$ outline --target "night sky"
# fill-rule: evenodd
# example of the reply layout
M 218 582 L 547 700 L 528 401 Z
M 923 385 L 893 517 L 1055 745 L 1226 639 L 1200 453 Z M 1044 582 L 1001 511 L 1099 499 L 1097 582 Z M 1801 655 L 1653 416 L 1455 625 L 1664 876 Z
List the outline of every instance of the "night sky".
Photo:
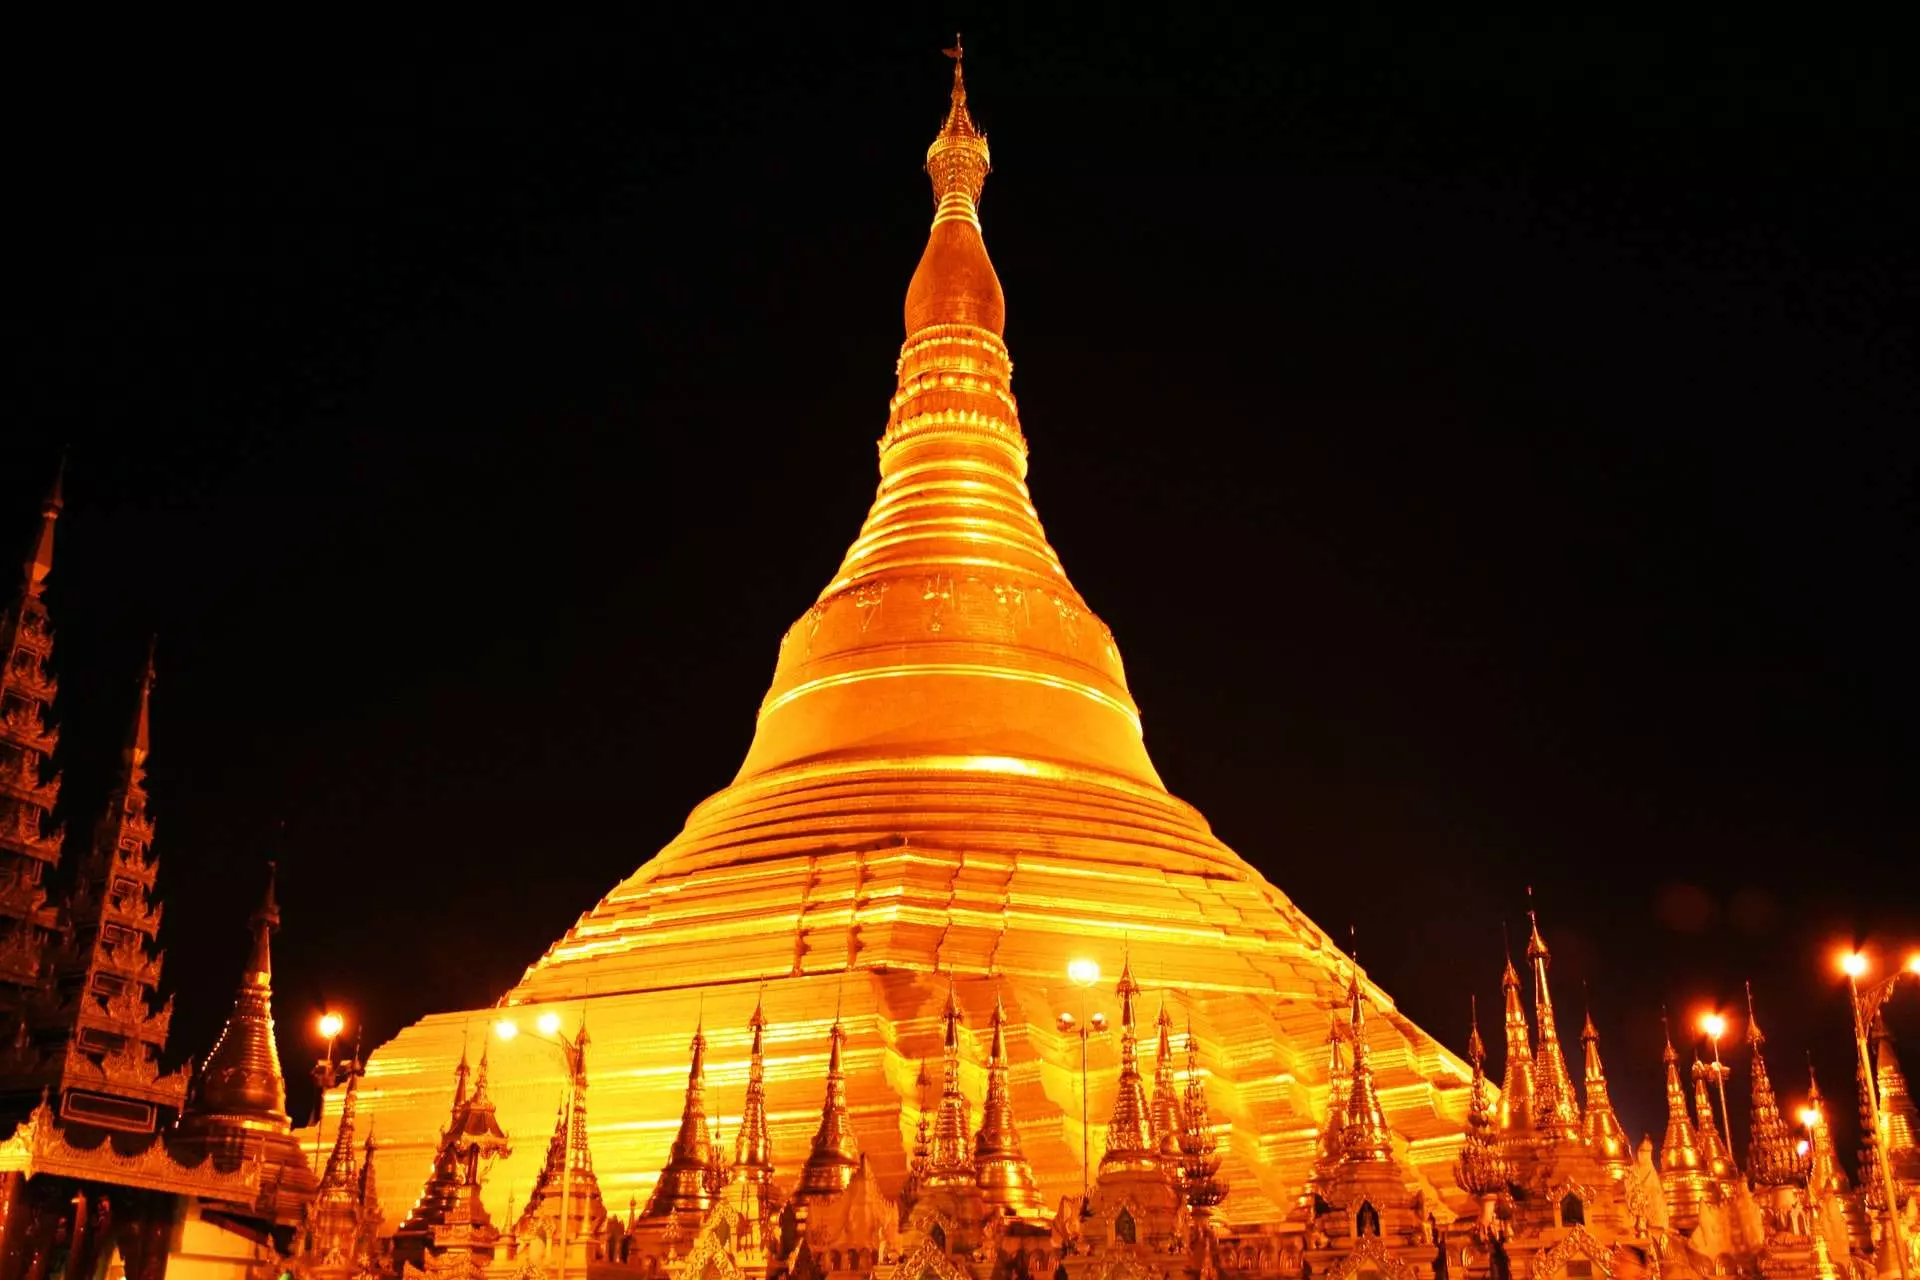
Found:
M 1502 920 L 1523 940 L 1529 884 L 1547 932 L 1570 1053 L 1585 981 L 1629 1132 L 1660 1131 L 1659 1019 L 1756 986 L 1776 1081 L 1797 1097 L 1811 1047 L 1852 1146 L 1850 1042 L 1830 954 L 1841 940 L 1920 945 L 1915 471 L 1920 372 L 1920 115 L 1887 31 L 1620 26 L 1603 16 L 1538 25 L 1237 27 L 1179 6 L 1177 30 L 962 7 L 883 27 L 823 14 L 770 27 L 725 10 L 622 32 L 120 31 L 113 49 L 80 31 L 15 50 L 9 289 L 16 317 L 0 526 L 21 550 L 61 447 L 72 455 L 53 587 L 69 830 L 89 830 L 103 798 L 149 632 L 160 634 L 152 775 L 176 1054 L 204 1052 L 226 1012 L 265 858 L 283 863 L 276 1008 L 290 1073 L 310 1062 L 312 1013 L 343 1004 L 377 1041 L 426 1011 L 486 1004 L 738 767 L 782 632 L 828 580 L 870 501 L 905 292 L 932 210 L 920 159 L 944 112 L 951 28 L 965 27 L 972 105 L 995 150 L 982 219 L 1003 282 L 1036 503 L 1076 585 L 1116 632 L 1159 771 L 1229 842 L 1330 930 L 1356 926 L 1363 963 L 1415 1019 L 1461 1050 L 1471 992 L 1496 1042 Z M 1920 983 L 1895 1020 L 1920 1069 Z

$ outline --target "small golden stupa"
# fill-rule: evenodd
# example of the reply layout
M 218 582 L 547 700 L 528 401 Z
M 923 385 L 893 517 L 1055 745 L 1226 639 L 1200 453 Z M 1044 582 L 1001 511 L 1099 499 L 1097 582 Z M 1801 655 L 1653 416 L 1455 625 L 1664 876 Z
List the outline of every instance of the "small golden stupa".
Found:
M 1047 1211 L 1083 1189 L 1083 1142 L 1098 1173 L 1122 1062 L 1111 1030 L 1089 1037 L 1084 1106 L 1080 1028 L 1097 1012 L 1117 1021 L 1122 968 L 1193 1035 L 1174 1050 L 1205 1071 L 1228 1219 L 1275 1222 L 1293 1211 L 1312 1171 L 1328 1103 L 1327 1019 L 1365 993 L 1367 1058 L 1393 1150 L 1417 1178 L 1450 1190 L 1472 1073 L 1363 978 L 1348 992 L 1349 964 L 1329 937 L 1164 787 L 1149 757 L 1114 637 L 1073 586 L 1044 532 L 1027 485 L 1028 453 L 1012 389 L 1004 293 L 982 238 L 979 205 L 991 154 L 970 113 L 956 45 L 950 110 L 925 159 L 937 212 L 907 293 L 897 387 L 879 445 L 879 492 L 837 573 L 783 638 L 750 750 L 731 784 L 697 807 L 680 834 L 585 914 L 491 1010 L 430 1015 L 375 1053 L 358 1095 L 363 1122 L 378 1125 L 383 1185 L 411 1188 L 427 1177 L 464 1037 L 506 1014 L 523 1026 L 556 1011 L 569 1035 L 586 1018 L 594 1029 L 592 1159 L 608 1204 L 648 1203 L 688 1107 L 689 1041 L 702 1028 L 705 1101 L 717 1154 L 738 1131 L 752 1045 L 764 1044 L 763 1108 L 778 1183 L 797 1184 L 833 1092 L 843 1091 L 851 1141 L 834 1120 L 842 1165 L 861 1157 L 890 1196 L 904 1183 L 923 1104 L 915 1082 L 957 1034 L 960 1084 L 973 1116 L 991 1099 L 1000 1147 L 1025 1155 Z M 517 1142 L 488 1181 L 497 1216 L 536 1183 L 539 1142 L 566 1090 L 565 1053 L 525 1033 L 493 1047 L 498 1114 Z M 1067 979 L 1069 960 L 1093 960 L 1105 975 L 1084 990 Z

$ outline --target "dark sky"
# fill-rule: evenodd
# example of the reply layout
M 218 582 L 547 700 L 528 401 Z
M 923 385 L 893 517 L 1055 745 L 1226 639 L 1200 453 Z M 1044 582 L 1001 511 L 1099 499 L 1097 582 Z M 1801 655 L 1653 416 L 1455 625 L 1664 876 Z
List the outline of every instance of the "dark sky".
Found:
M 942 115 L 951 27 L 966 27 L 973 105 L 995 148 L 982 216 L 1003 281 L 1037 503 L 1077 585 L 1117 633 L 1162 775 L 1247 857 L 1328 927 L 1357 926 L 1365 964 L 1417 1020 L 1462 1048 L 1469 992 L 1496 1002 L 1502 920 L 1521 932 L 1534 885 L 1570 1036 L 1586 980 L 1630 1130 L 1658 1129 L 1658 1012 L 1758 988 L 1777 1078 L 1798 1089 L 1807 1047 L 1850 1112 L 1845 1013 L 1828 954 L 1843 937 L 1920 943 L 1915 594 L 1919 111 L 1884 30 L 1630 28 L 1601 17 L 1512 25 L 1239 27 L 1179 7 L 1163 29 L 966 7 L 884 27 L 824 15 L 769 28 L 727 9 L 624 32 L 183 31 L 69 33 L 15 49 L 9 289 L 19 323 L 0 510 L 20 547 L 61 446 L 73 459 L 54 590 L 70 826 L 91 826 L 149 631 L 161 635 L 153 773 L 177 1052 L 203 1051 L 224 1013 L 263 859 L 283 859 L 279 1017 L 290 1068 L 313 1052 L 305 1027 L 323 1001 L 355 1009 L 375 1040 L 426 1011 L 487 1002 L 738 766 L 782 631 L 828 579 L 870 500 L 905 291 L 931 212 L 919 159 Z M 1920 1068 L 1920 997 L 1900 1014 Z

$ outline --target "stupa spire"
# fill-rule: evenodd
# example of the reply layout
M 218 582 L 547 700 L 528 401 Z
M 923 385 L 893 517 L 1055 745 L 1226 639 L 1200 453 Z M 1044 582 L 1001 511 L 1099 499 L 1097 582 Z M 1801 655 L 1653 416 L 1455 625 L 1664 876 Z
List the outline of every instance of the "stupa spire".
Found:
M 252 1157 L 257 1153 L 277 1186 L 273 1212 L 282 1219 L 298 1219 L 317 1184 L 307 1157 L 291 1136 L 291 1124 L 285 1108 L 285 1085 L 273 1032 L 271 936 L 282 920 L 275 894 L 276 865 L 270 861 L 261 905 L 251 914 L 249 956 L 230 1015 L 196 1078 L 177 1130 L 177 1144 L 191 1160 L 203 1151 L 227 1159 Z
M 903 1202 L 910 1204 L 919 1188 L 924 1184 L 931 1156 L 931 1119 L 928 1101 L 931 1084 L 926 1061 L 922 1058 L 916 1079 L 916 1090 L 918 1119 L 906 1180 L 902 1195 Z
M 977 205 L 991 166 L 986 137 L 975 125 L 968 108 L 963 66 L 964 51 L 960 34 L 956 33 L 953 46 L 943 51 L 953 64 L 949 111 L 937 137 L 929 147 L 926 162 L 936 204 L 935 228 L 950 220 L 964 221 L 979 231 Z
M 1497 1116 L 1498 1127 L 1503 1135 L 1516 1135 L 1532 1131 L 1535 1118 L 1535 1065 L 1531 1029 L 1520 992 L 1520 980 L 1509 949 L 1502 977 L 1504 1008 L 1505 1053 L 1504 1074 Z
M 735 1173 L 764 1183 L 771 1180 L 773 1172 L 772 1148 L 765 1103 L 765 1077 L 764 1036 L 766 1024 L 762 997 L 758 999 L 750 1021 L 751 1041 L 748 1079 L 739 1128 L 736 1134 Z
M 570 1045 L 563 1042 L 572 1079 L 570 1088 L 563 1098 L 542 1166 L 515 1227 L 516 1236 L 523 1241 L 542 1235 L 559 1246 L 584 1239 L 599 1239 L 607 1214 L 590 1153 L 587 1126 L 587 1050 L 591 1040 L 584 1024 Z M 477 1085 L 474 1095 L 481 1096 L 484 1088 Z
M 49 771 L 59 732 L 49 722 L 58 684 L 49 667 L 55 636 L 42 594 L 52 567 L 54 528 L 61 511 L 64 459 L 41 508 L 40 526 L 26 557 L 20 591 L 0 621 L 0 775 L 12 784 L 0 790 L 0 877 L 9 887 L 0 893 L 0 1013 L 15 1024 L 0 1027 L 0 1035 L 19 1038 L 24 1053 L 7 1062 L 7 1074 L 16 1078 L 20 1093 L 39 1089 L 45 1082 L 37 1054 L 28 1047 L 31 1037 L 25 1021 L 31 995 L 41 987 L 43 958 L 50 934 L 59 923 L 58 910 L 48 904 L 43 882 L 46 870 L 59 864 L 64 831 L 52 825 L 52 814 L 59 797 L 60 777 Z
M 1180 1182 L 1189 1208 L 1203 1220 L 1227 1198 L 1228 1190 L 1218 1177 L 1221 1161 L 1217 1151 L 1218 1143 L 1213 1131 L 1203 1073 L 1199 1064 L 1196 1037 L 1189 1017 L 1186 1030 L 1186 1080 L 1182 1113 Z
M 944 1068 L 941 1094 L 933 1121 L 931 1143 L 923 1186 L 944 1186 L 975 1182 L 976 1174 L 971 1155 L 969 1113 L 967 1102 L 961 1087 L 961 1057 L 960 1030 L 962 1019 L 955 983 L 950 974 L 946 1007 L 942 1015 L 944 1026 Z
M 1347 1055 L 1350 1033 L 1349 1019 L 1330 1013 L 1327 1043 L 1329 1056 L 1328 1075 L 1328 1114 L 1319 1139 L 1319 1160 L 1323 1163 L 1338 1161 L 1343 1150 L 1348 1117 L 1349 1097 L 1352 1079 Z
M 1871 1030 L 1876 1084 L 1880 1107 L 1886 1128 L 1886 1146 L 1895 1178 L 1904 1181 L 1920 1181 L 1920 1115 L 1895 1050 L 1894 1039 L 1886 1024 L 1883 1011 L 1876 1011 Z
M 1341 1156 L 1346 1161 L 1387 1161 L 1392 1159 L 1391 1137 L 1375 1088 L 1365 1030 L 1364 999 L 1356 966 L 1350 977 L 1349 997 L 1353 1066 L 1347 1111 L 1348 1115 Z
M 154 951 L 163 911 L 152 899 L 158 860 L 153 854 L 154 824 L 147 812 L 146 769 L 150 746 L 150 702 L 154 679 L 154 654 L 150 645 L 123 748 L 116 781 L 68 900 L 71 936 L 51 954 L 61 990 L 87 992 L 92 997 L 71 1002 L 58 1024 L 37 1027 L 36 1042 L 43 1059 L 58 1059 L 56 1095 L 62 1116 L 78 1120 L 105 1119 L 116 1130 L 154 1132 L 171 1121 L 184 1103 L 190 1068 L 160 1076 L 157 1063 L 168 1038 L 173 1002 L 152 1008 L 164 956 Z
M 1708 1086 L 1714 1072 L 1699 1058 L 1697 1051 L 1691 1069 L 1693 1088 L 1694 1127 L 1699 1151 L 1707 1169 L 1717 1179 L 1725 1180 L 1733 1177 L 1734 1171 L 1731 1155 L 1721 1137 L 1720 1122 L 1716 1117 Z
M 1746 989 L 1748 1009 L 1747 1039 L 1750 1055 L 1751 1091 L 1750 1136 L 1748 1170 L 1756 1183 L 1765 1186 L 1797 1185 L 1805 1181 L 1808 1161 L 1797 1150 L 1778 1105 L 1762 1051 L 1765 1038 L 1754 1015 L 1753 996 L 1749 982 Z
M 1008 1076 L 1009 1064 L 1005 1032 L 1007 1017 L 1002 998 L 996 993 L 982 1117 L 974 1148 L 976 1180 L 985 1201 L 997 1211 L 1035 1220 L 1046 1216 L 1046 1206 L 1030 1163 L 1023 1153 L 1012 1107 Z
M 796 1194 L 802 1201 L 826 1199 L 845 1190 L 859 1166 L 859 1152 L 847 1104 L 846 1079 L 843 1064 L 843 1047 L 847 1036 L 837 1009 L 829 1033 L 829 1051 L 821 1121 L 802 1169 Z
M 1558 1033 L 1548 976 L 1551 955 L 1538 927 L 1536 912 L 1529 908 L 1528 915 L 1530 926 L 1527 954 L 1533 971 L 1536 1048 L 1534 1079 L 1536 1126 L 1540 1131 L 1564 1138 L 1578 1137 L 1580 1130 L 1580 1121 L 1573 1088 Z
M 1814 1195 L 1845 1194 L 1850 1191 L 1850 1182 L 1839 1162 L 1826 1112 L 1826 1104 L 1809 1054 L 1808 1068 L 1809 1078 L 1808 1108 L 1815 1117 L 1810 1134 L 1810 1163 L 1808 1177 L 1809 1188 Z
M 357 1052 L 347 1071 L 347 1080 L 339 1118 L 336 1139 L 328 1158 L 320 1182 L 320 1196 L 325 1197 L 330 1192 L 347 1193 L 357 1202 L 359 1178 L 356 1162 L 356 1141 L 357 1087 L 361 1070 Z
M 198 1076 L 194 1110 L 253 1116 L 287 1126 L 284 1080 L 274 1037 L 271 1004 L 271 936 L 281 919 L 275 895 L 276 864 L 270 862 L 263 901 L 250 918 L 251 939 L 248 962 L 237 991 L 234 1008 Z
M 1138 1034 L 1135 1005 L 1140 989 L 1132 974 L 1129 957 L 1124 960 L 1116 990 L 1121 1006 L 1120 1033 L 1120 1066 L 1113 1112 L 1108 1126 L 1106 1150 L 1099 1165 L 1102 1173 L 1115 1168 L 1158 1168 L 1158 1158 L 1150 1133 L 1150 1109 L 1138 1068 Z
M 1582 1035 L 1584 1051 L 1584 1094 L 1582 1110 L 1582 1125 L 1584 1137 L 1597 1158 L 1616 1176 L 1624 1176 L 1634 1163 L 1633 1150 L 1612 1106 L 1599 1047 L 1599 1036 L 1589 1010 L 1585 1013 Z
M 1171 1170 L 1178 1171 L 1181 1153 L 1181 1100 L 1176 1081 L 1176 1073 L 1171 1040 L 1172 1022 L 1163 993 L 1156 1019 L 1157 1036 L 1151 1116 L 1154 1142 L 1162 1158 Z
M 680 1123 L 670 1154 L 645 1210 L 645 1217 L 660 1217 L 682 1213 L 704 1215 L 712 1206 L 711 1182 L 714 1166 L 713 1145 L 707 1119 L 705 1088 L 705 1056 L 708 1045 L 701 1018 L 690 1044 L 690 1064 Z
M 1485 1051 L 1478 1029 L 1476 996 L 1471 999 L 1472 1017 L 1468 1049 L 1468 1057 L 1472 1070 L 1466 1133 L 1454 1171 L 1457 1183 L 1471 1195 L 1478 1197 L 1494 1196 L 1506 1190 L 1511 1176 L 1510 1167 L 1501 1153 L 1484 1069 Z
M 1663 1009 L 1662 1018 L 1664 1039 L 1663 1058 L 1668 1121 L 1660 1152 L 1660 1175 L 1670 1208 L 1675 1217 L 1690 1227 L 1707 1199 L 1712 1180 L 1696 1141 L 1694 1128 L 1689 1116 L 1686 1091 L 1681 1079 L 1678 1056 L 1674 1048 L 1666 1015 Z
M 936 211 L 924 252 L 908 286 L 896 391 L 880 446 L 880 487 L 861 531 L 812 609 L 788 631 L 738 785 L 778 770 L 912 759 L 927 767 L 1003 772 L 1016 761 L 1007 744 L 1020 743 L 1017 755 L 1164 792 L 1143 747 L 1139 720 L 1112 637 L 1075 590 L 1043 530 L 1027 486 L 1027 447 L 1011 388 L 1012 362 L 1003 338 L 1006 300 L 981 235 L 977 203 L 990 165 L 986 137 L 974 123 L 956 39 L 949 110 L 926 155 Z

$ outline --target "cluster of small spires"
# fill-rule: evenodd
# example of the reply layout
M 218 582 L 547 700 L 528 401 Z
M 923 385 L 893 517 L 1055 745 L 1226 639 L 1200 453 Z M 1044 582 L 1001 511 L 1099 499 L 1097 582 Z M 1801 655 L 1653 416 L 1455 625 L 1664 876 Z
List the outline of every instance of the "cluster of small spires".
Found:
M 985 1094 L 977 1127 L 961 1085 L 963 1013 L 951 978 L 941 1016 L 943 1056 L 938 1096 L 931 1098 L 927 1065 L 921 1067 L 919 1118 L 902 1199 L 907 1205 L 928 1192 L 976 1192 L 995 1213 L 1032 1222 L 1052 1216 L 1021 1145 L 1009 1084 L 1006 1007 L 997 992 L 991 1018 Z M 1179 1082 L 1172 1041 L 1172 1021 L 1163 1004 L 1157 1022 L 1158 1040 L 1151 1099 L 1140 1071 L 1136 1002 L 1141 991 L 1128 965 L 1119 977 L 1121 1069 L 1101 1168 L 1135 1167 L 1164 1173 L 1197 1209 L 1210 1209 L 1226 1198 L 1196 1047 L 1189 1030 L 1184 1091 Z M 764 1103 L 763 1006 L 757 1003 L 749 1025 L 752 1031 L 747 1087 L 730 1167 L 716 1148 L 707 1109 L 704 1019 L 696 1026 L 680 1123 L 666 1163 L 641 1217 L 648 1220 L 708 1212 L 729 1184 L 770 1184 L 774 1164 Z M 820 1123 L 801 1168 L 794 1197 L 801 1207 L 845 1192 L 862 1162 L 847 1105 L 843 1047 L 848 1036 L 838 1011 L 829 1030 L 828 1062 Z

